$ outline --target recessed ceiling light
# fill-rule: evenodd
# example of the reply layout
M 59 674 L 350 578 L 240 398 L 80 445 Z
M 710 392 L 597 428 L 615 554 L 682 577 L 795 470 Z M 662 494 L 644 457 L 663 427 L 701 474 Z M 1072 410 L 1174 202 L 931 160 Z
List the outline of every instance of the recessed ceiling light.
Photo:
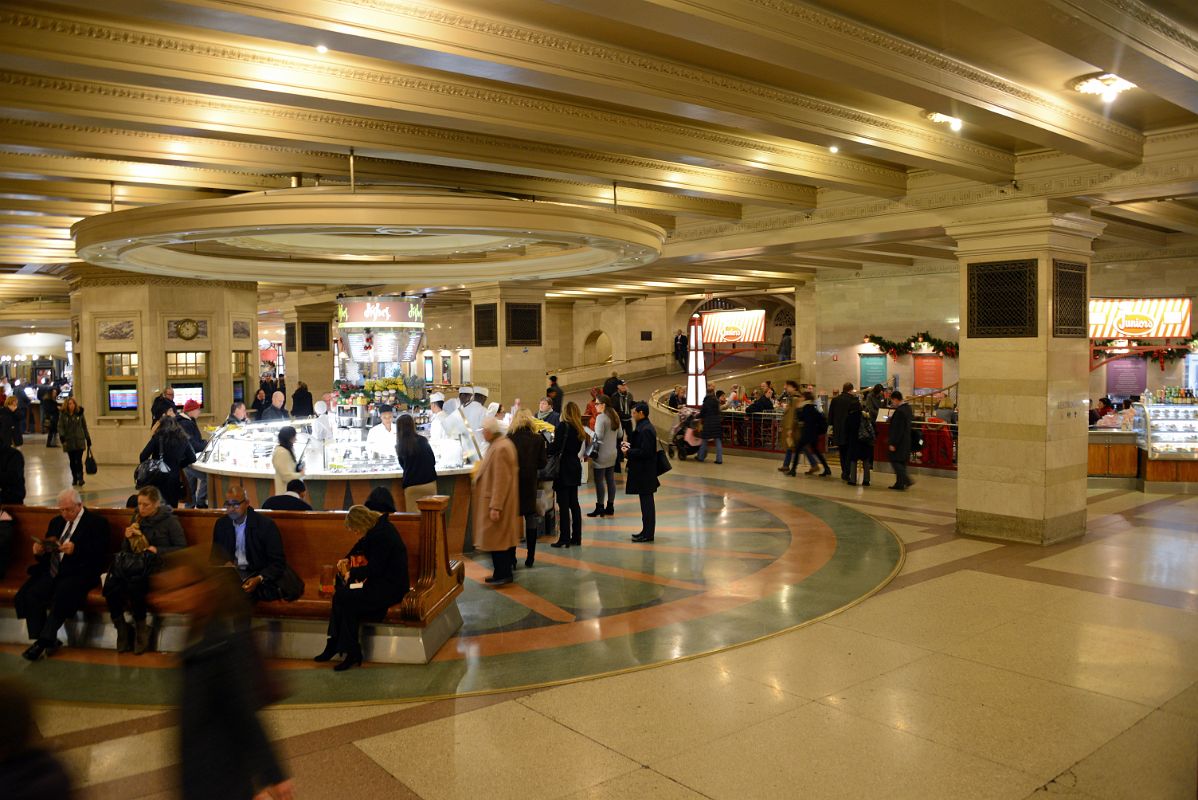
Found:
M 1136 85 L 1112 73 L 1107 73 L 1102 75 L 1090 76 L 1080 80 L 1074 85 L 1074 89 L 1081 93 L 1099 95 L 1104 103 L 1112 103 L 1122 92 L 1136 87 Z
M 832 145 L 829 147 L 829 151 L 834 154 L 839 152 L 839 147 L 836 145 Z
M 928 112 L 925 117 L 934 123 L 943 124 L 948 124 L 951 130 L 958 132 L 962 129 L 963 123 L 961 119 L 938 112 Z
M 322 55 L 328 53 L 328 47 L 323 44 L 318 44 L 315 48 L 318 53 Z

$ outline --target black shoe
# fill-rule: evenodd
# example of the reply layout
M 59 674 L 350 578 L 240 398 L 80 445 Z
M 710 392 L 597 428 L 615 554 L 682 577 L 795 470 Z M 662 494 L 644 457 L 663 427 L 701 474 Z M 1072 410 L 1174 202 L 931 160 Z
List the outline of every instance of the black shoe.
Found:
M 347 655 L 345 659 L 334 667 L 334 671 L 343 672 L 355 666 L 360 666 L 363 662 L 363 657 L 360 652 L 354 655 Z
M 785 474 L 791 477 L 796 477 L 797 473 L 796 471 L 792 470 L 789 471 L 785 473 Z
M 889 487 L 888 488 L 892 490 L 901 491 L 906 491 L 906 486 L 904 485 L 896 484 Z
M 534 566 L 534 560 L 531 558 L 529 558 L 525 560 L 525 564 L 526 568 L 530 568 Z
M 571 546 L 581 546 L 582 542 L 581 543 L 581 538 L 573 538 L 569 541 Z
M 30 661 L 37 661 L 47 656 L 46 649 L 40 642 L 35 642 L 22 653 L 23 658 Z
M 597 504 L 595 508 L 592 512 L 588 512 L 585 516 L 592 518 L 599 517 L 603 516 L 603 507 Z
M 863 481 L 860 485 L 863 487 L 868 487 L 871 485 L 869 481 Z
M 778 471 L 781 472 L 786 473 L 790 471 L 790 467 L 783 466 L 778 468 Z
M 562 540 L 560 539 L 550 544 L 551 547 L 556 548 L 566 548 L 570 547 L 570 540 Z
M 648 536 L 643 535 L 645 534 L 638 534 L 631 537 L 631 541 L 635 543 L 650 543 L 654 541 L 654 537 Z
M 851 480 L 847 480 L 846 483 L 851 486 L 856 486 L 859 484 L 855 481 Z
M 135 627 L 134 646 L 133 651 L 135 655 L 140 655 L 145 653 L 149 646 L 151 630 L 146 621 L 136 621 Z
M 824 472 L 820 473 L 820 477 L 827 477 L 831 475 L 832 474 L 830 470 L 825 470 Z
M 492 576 L 485 579 L 485 583 L 492 586 L 498 586 L 510 584 L 514 582 L 513 576 L 499 577 Z
M 321 662 L 321 663 L 330 661 L 338 652 L 332 639 L 330 638 L 327 643 L 325 649 L 318 655 L 312 658 L 316 662 Z
M 606 517 L 610 517 L 614 516 L 614 504 L 608 504 L 604 509 L 601 516 Z

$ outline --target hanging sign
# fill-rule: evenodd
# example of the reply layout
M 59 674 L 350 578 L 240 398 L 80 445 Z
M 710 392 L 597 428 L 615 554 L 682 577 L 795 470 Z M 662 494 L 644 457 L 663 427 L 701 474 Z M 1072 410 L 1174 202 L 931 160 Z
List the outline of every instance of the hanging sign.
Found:
M 860 380 L 859 385 L 863 390 L 867 387 L 885 383 L 887 379 L 886 354 L 861 354 L 860 359 Z
M 1089 302 L 1089 335 L 1091 339 L 1117 339 L 1122 338 L 1141 339 L 1190 337 L 1191 333 L 1192 300 L 1188 298 L 1092 298 Z
M 423 328 L 423 301 L 418 298 L 397 298 L 392 296 L 372 297 L 344 298 L 338 301 L 338 324 L 340 328 L 347 329 L 369 328 L 374 329 Z
M 722 344 L 747 343 L 759 344 L 765 342 L 765 310 L 742 310 L 740 311 L 723 311 L 702 313 L 702 325 L 703 341 L 709 346 L 718 346 Z
M 943 370 L 943 359 L 936 355 L 918 355 L 913 357 L 914 367 L 914 376 L 913 389 L 917 391 L 929 389 L 936 390 L 944 387 Z
M 1111 361 L 1106 364 L 1107 394 L 1122 397 L 1143 394 L 1147 386 L 1147 379 L 1148 361 L 1139 357 L 1132 356 Z

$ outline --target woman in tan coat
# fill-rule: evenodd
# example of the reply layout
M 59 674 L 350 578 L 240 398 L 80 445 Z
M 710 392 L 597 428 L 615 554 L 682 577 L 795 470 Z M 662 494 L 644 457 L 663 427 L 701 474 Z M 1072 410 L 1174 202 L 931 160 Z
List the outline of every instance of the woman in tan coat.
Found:
M 513 583 L 513 570 L 515 563 L 515 552 L 523 526 L 518 495 L 518 468 L 516 448 L 500 431 L 498 421 L 492 416 L 483 420 L 482 433 L 489 445 L 475 475 L 473 491 L 473 531 L 478 549 L 491 552 L 494 574 L 486 579 L 486 583 L 495 586 Z

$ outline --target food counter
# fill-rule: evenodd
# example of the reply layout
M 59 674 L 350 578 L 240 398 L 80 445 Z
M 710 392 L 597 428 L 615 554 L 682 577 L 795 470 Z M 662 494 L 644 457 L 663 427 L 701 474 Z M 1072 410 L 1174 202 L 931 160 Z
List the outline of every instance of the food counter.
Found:
M 194 467 L 208 475 L 211 503 L 220 503 L 231 485 L 245 486 L 251 504 L 257 507 L 274 492 L 274 471 L 271 459 L 280 429 L 289 424 L 298 430 L 294 448 L 303 467 L 308 499 L 314 510 L 342 510 L 364 502 L 374 487 L 383 486 L 390 492 L 399 511 L 405 511 L 402 484 L 402 473 L 393 448 L 371 448 L 366 441 L 368 430 L 361 427 L 338 426 L 334 417 L 252 423 L 241 426 L 222 426 L 215 431 Z M 451 498 L 446 522 L 451 554 L 470 549 L 469 530 L 470 466 L 463 461 L 461 446 L 454 440 L 430 440 L 436 459 L 437 493 Z
M 1135 478 L 1138 474 L 1138 457 L 1137 434 L 1133 431 L 1125 431 L 1114 429 L 1091 428 L 1089 433 L 1087 474 L 1091 477 L 1108 477 Z
M 1198 491 L 1198 405 L 1137 403 L 1134 407 L 1134 428 L 1137 441 L 1139 462 L 1139 476 L 1145 489 L 1157 491 Z

